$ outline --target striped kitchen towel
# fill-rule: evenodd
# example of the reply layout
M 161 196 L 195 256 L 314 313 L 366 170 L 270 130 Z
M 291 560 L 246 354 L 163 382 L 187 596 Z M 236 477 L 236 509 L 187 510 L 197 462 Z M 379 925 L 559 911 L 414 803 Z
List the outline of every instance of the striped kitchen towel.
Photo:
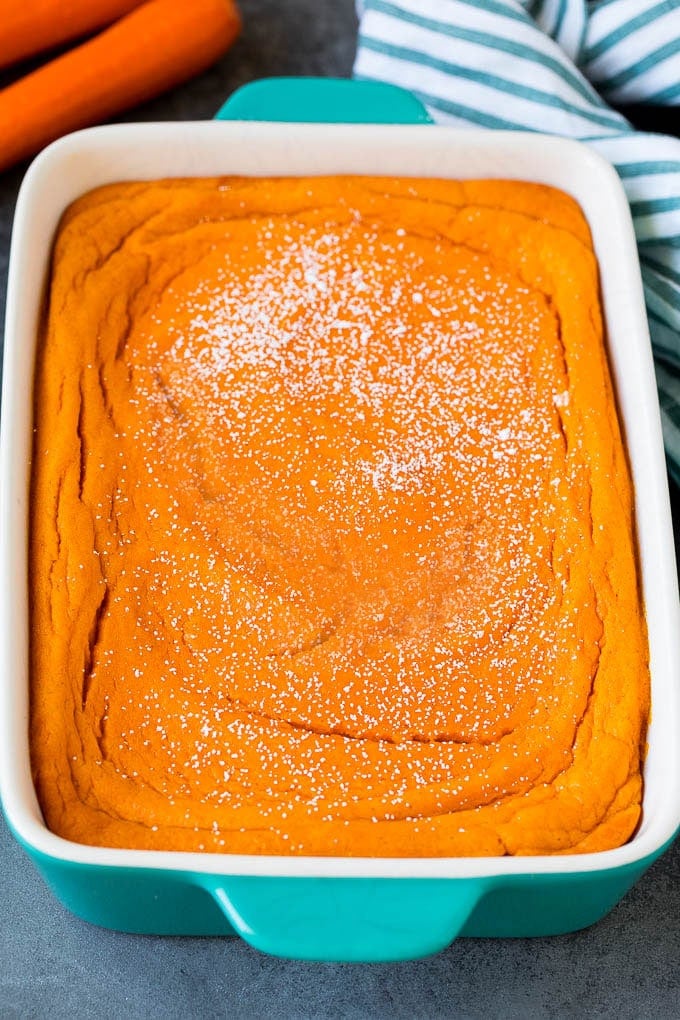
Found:
M 607 104 L 647 103 L 675 105 L 680 129 L 680 0 L 367 0 L 359 1 L 360 29 L 354 77 L 391 82 L 409 89 L 424 103 L 435 121 L 463 126 L 543 131 L 579 139 L 593 146 L 617 168 L 630 202 L 638 243 L 655 360 L 668 467 L 680 485 L 680 139 L 635 131 L 627 120 Z

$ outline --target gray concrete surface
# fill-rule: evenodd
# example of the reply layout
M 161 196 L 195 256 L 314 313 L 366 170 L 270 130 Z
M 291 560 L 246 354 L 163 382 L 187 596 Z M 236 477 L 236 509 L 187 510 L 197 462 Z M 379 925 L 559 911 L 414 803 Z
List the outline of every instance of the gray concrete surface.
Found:
M 430 1018 L 562 1018 L 607 1017 L 664 1020 L 680 1016 L 680 843 L 676 843 L 605 920 L 588 931 L 558 938 L 530 940 L 460 940 L 434 958 L 412 963 L 370 966 L 306 964 L 266 958 L 236 939 L 163 938 L 130 936 L 93 928 L 67 913 L 52 896 L 0 820 L 0 1018 L 74 1018 L 186 1020 L 193 1018 Z M 134 112 L 128 119 L 160 120 L 210 117 L 234 87 L 255 77 L 278 74 L 350 74 L 356 30 L 352 0 L 242 0 L 245 34 L 229 55 L 205 76 Z M 3 310 L 11 216 L 23 168 L 0 176 L 0 314 Z

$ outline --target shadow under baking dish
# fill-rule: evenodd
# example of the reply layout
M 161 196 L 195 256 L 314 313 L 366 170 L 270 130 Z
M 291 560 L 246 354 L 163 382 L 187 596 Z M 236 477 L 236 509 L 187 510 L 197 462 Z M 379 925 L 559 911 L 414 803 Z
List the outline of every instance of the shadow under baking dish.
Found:
M 459 935 L 506 937 L 557 934 L 586 926 L 603 917 L 671 841 L 680 821 L 680 724 L 678 592 L 659 414 L 635 242 L 627 204 L 614 170 L 578 143 L 532 135 L 455 130 L 430 126 L 296 125 L 239 122 L 124 125 L 82 131 L 50 146 L 29 169 L 17 206 L 10 264 L 0 458 L 0 548 L 5 582 L 0 593 L 3 668 L 0 683 L 0 790 L 8 823 L 61 902 L 86 921 L 122 930 L 162 934 L 238 934 L 263 951 L 296 958 L 335 960 L 399 960 L 433 954 Z M 31 781 L 28 741 L 27 527 L 32 425 L 32 380 L 38 322 L 53 236 L 63 209 L 84 191 L 114 181 L 178 176 L 249 175 L 301 175 L 313 173 L 520 179 L 553 185 L 574 195 L 589 221 L 599 262 L 610 358 L 634 481 L 641 570 L 649 633 L 653 715 L 649 732 L 642 823 L 632 841 L 614 851 L 561 857 L 396 859 L 275 857 L 102 849 L 64 841 L 45 828 Z

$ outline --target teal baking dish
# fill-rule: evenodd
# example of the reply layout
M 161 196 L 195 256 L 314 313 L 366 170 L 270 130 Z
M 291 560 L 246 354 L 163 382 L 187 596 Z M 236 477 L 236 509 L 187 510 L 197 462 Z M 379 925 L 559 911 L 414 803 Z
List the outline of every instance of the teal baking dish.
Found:
M 80 132 L 50 146 L 29 169 L 18 203 L 12 245 L 6 331 L 0 462 L 0 548 L 4 581 L 0 595 L 3 667 L 0 685 L 0 792 L 10 828 L 59 900 L 77 915 L 94 924 L 139 933 L 214 935 L 238 934 L 261 951 L 287 957 L 339 961 L 380 961 L 416 958 L 439 951 L 458 936 L 528 936 L 561 934 L 590 925 L 607 913 L 672 841 L 680 822 L 680 618 L 669 505 L 655 385 L 635 244 L 628 208 L 616 175 L 604 161 L 576 143 L 541 136 L 456 130 L 431 126 L 423 109 L 409 93 L 369 83 L 281 80 L 255 83 L 234 95 L 213 123 L 122 125 Z M 289 174 L 333 172 L 463 177 L 501 177 L 541 181 L 571 191 L 587 214 L 599 258 L 610 355 L 635 484 L 640 558 L 649 631 L 653 713 L 646 766 L 642 824 L 630 843 L 613 851 L 560 857 L 396 859 L 296 858 L 117 850 L 85 846 L 57 838 L 43 824 L 31 779 L 28 748 L 27 517 L 32 420 L 31 396 L 36 333 L 52 237 L 62 211 L 74 197 L 99 184 L 123 179 L 220 174 Z

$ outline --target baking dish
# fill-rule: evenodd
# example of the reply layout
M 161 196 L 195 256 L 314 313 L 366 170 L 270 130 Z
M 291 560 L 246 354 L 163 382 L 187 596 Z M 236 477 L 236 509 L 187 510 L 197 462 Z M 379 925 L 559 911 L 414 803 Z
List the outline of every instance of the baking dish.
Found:
M 612 167 L 578 143 L 536 135 L 458 130 L 429 126 L 412 97 L 366 83 L 260 83 L 235 96 L 220 115 L 232 122 L 119 125 L 80 132 L 51 145 L 29 168 L 17 205 L 10 263 L 6 330 L 0 461 L 0 543 L 4 581 L 0 595 L 3 667 L 0 691 L 0 790 L 8 823 L 61 902 L 89 922 L 128 931 L 167 934 L 238 934 L 260 950 L 294 958 L 377 961 L 413 958 L 436 952 L 458 936 L 521 936 L 559 934 L 589 925 L 606 913 L 672 840 L 680 821 L 680 715 L 678 590 L 659 414 L 634 235 L 625 196 Z M 44 826 L 31 781 L 28 744 L 27 516 L 32 428 L 32 383 L 35 346 L 51 243 L 61 213 L 74 198 L 93 187 L 113 181 L 174 176 L 305 174 L 376 173 L 407 176 L 516 178 L 550 184 L 570 192 L 580 203 L 591 226 L 601 270 L 602 294 L 613 374 L 635 485 L 639 548 L 650 641 L 653 715 L 649 735 L 642 823 L 634 838 L 622 848 L 595 854 L 515 858 L 368 859 L 247 856 L 105 849 L 75 844 L 53 835 Z M 303 120 L 418 121 L 413 124 L 282 123 L 292 110 Z

